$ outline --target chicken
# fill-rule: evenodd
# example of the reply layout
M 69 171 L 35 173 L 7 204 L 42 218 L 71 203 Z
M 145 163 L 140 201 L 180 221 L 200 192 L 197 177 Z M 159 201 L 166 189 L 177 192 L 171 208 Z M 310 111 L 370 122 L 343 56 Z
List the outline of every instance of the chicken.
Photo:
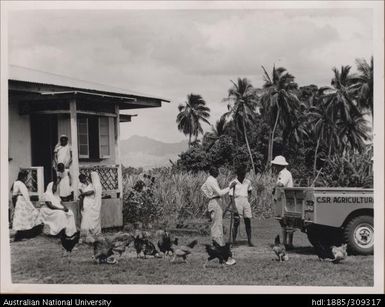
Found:
M 174 252 L 175 246 L 178 245 L 178 238 L 176 238 L 173 240 L 171 240 L 171 238 L 168 232 L 166 231 L 162 231 L 157 233 L 161 236 L 157 244 L 160 251 L 166 256 L 169 254 L 172 255 Z
M 80 232 L 77 232 L 71 236 L 67 236 L 65 233 L 65 229 L 63 229 L 60 233 L 60 237 L 61 243 L 64 249 L 68 252 L 72 252 L 72 251 L 75 246 L 79 241 L 80 237 Z
M 113 242 L 111 242 L 108 238 L 101 236 L 100 236 L 96 238 L 94 244 L 93 242 L 94 254 L 93 258 L 100 264 L 105 263 L 107 263 L 108 258 L 113 255 Z
M 347 244 L 344 244 L 339 247 L 333 246 L 332 247 L 332 253 L 334 257 L 335 258 L 331 261 L 334 263 L 338 263 L 342 260 L 344 260 L 347 256 Z
M 332 251 L 332 247 L 319 241 L 318 241 L 314 243 L 314 248 L 317 255 L 320 261 L 327 260 L 327 261 L 331 261 L 335 259 L 335 257 Z
M 280 243 L 280 237 L 278 234 L 275 238 L 273 249 L 274 253 L 276 254 L 278 258 L 277 260 L 281 262 L 283 261 L 287 261 L 288 260 L 288 256 L 286 252 L 286 249 L 284 245 Z
M 232 253 L 230 247 L 230 243 L 226 243 L 225 246 L 220 246 L 217 242 L 213 240 L 213 245 L 205 244 L 206 251 L 209 257 L 204 265 L 204 268 L 206 268 L 208 264 L 208 262 L 214 259 L 218 258 L 221 265 L 223 265 L 225 261 L 232 257 Z
M 150 241 L 148 239 L 144 239 L 144 246 L 143 251 L 144 257 L 145 259 L 147 255 L 153 256 L 157 258 L 161 257 L 159 253 L 156 249 L 154 244 Z
M 171 262 L 174 262 L 177 258 L 181 258 L 185 261 L 183 262 L 187 262 L 187 256 L 192 253 L 193 248 L 197 245 L 198 241 L 196 240 L 194 240 L 185 246 L 181 246 L 175 249 L 174 256 Z
M 72 251 L 75 246 L 79 241 L 80 237 L 80 232 L 77 232 L 71 236 L 67 236 L 65 233 L 65 229 L 64 229 L 59 233 L 61 244 L 65 250 L 65 253 L 66 251 L 67 255 L 70 255 Z M 68 260 L 70 263 L 70 258 Z
M 137 258 L 142 257 L 144 257 L 144 248 L 145 242 L 143 238 L 138 234 L 135 238 L 134 241 L 134 247 L 136 251 L 137 255 Z

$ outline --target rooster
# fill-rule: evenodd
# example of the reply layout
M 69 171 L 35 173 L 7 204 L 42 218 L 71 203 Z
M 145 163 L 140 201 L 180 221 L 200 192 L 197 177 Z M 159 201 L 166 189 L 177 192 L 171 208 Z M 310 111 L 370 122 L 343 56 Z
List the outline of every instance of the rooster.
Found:
M 344 260 L 347 256 L 347 246 L 348 245 L 344 244 L 338 247 L 336 246 L 331 246 L 323 244 L 320 242 L 316 242 L 314 246 L 315 250 L 320 261 L 329 261 L 334 263 L 338 263 L 342 260 Z
M 175 250 L 173 259 L 170 261 L 173 262 L 177 259 L 175 258 L 182 258 L 187 264 L 187 256 L 192 253 L 193 248 L 197 245 L 198 241 L 196 240 L 194 240 L 185 246 L 181 246 L 179 247 Z
M 204 268 L 206 268 L 208 264 L 208 262 L 214 259 L 218 258 L 221 265 L 223 265 L 228 259 L 232 257 L 232 253 L 230 247 L 230 243 L 226 243 L 225 246 L 220 246 L 214 239 L 213 241 L 213 245 L 206 244 L 205 247 L 206 247 L 206 251 L 209 257 L 204 265 Z
M 61 244 L 65 250 L 65 251 L 69 256 L 75 246 L 79 241 L 80 237 L 80 232 L 77 232 L 71 236 L 67 236 L 65 232 L 65 229 L 64 229 L 59 233 Z M 70 262 L 70 257 L 69 260 Z
M 275 238 L 273 249 L 274 253 L 276 254 L 278 258 L 277 260 L 281 262 L 283 261 L 287 261 L 288 260 L 288 256 L 286 252 L 286 249 L 284 245 L 280 243 L 280 237 L 278 234 Z
M 178 238 L 176 238 L 173 240 L 171 240 L 171 238 L 168 232 L 166 231 L 161 231 L 157 233 L 161 236 L 157 244 L 160 251 L 166 256 L 169 254 L 172 255 L 174 252 L 175 247 L 174 246 L 178 245 Z
M 113 244 L 109 239 L 102 236 L 98 236 L 93 243 L 94 253 L 93 259 L 99 264 L 106 263 L 108 262 L 108 258 L 112 256 L 113 254 Z
M 144 250 L 145 242 L 143 238 L 139 235 L 137 235 L 134 240 L 134 247 L 136 251 L 137 254 L 137 258 L 144 256 Z
M 342 244 L 342 245 L 338 247 L 336 246 L 332 246 L 332 251 L 334 258 L 332 261 L 334 264 L 338 263 L 342 260 L 344 260 L 347 256 L 347 244 Z
M 159 258 L 161 257 L 159 253 L 156 249 L 154 244 L 150 241 L 148 239 L 144 239 L 144 247 L 143 251 L 144 257 L 145 259 L 147 255 L 154 256 L 155 258 Z

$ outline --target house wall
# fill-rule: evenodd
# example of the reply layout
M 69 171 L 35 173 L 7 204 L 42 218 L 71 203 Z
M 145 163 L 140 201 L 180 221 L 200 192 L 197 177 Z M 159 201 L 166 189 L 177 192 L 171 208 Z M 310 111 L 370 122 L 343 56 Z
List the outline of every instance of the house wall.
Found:
M 18 111 L 18 107 L 17 103 L 13 103 L 10 100 L 9 107 L 9 158 L 13 159 L 9 163 L 9 187 L 16 180 L 18 172 L 20 167 L 31 167 L 32 163 L 31 158 L 31 134 L 30 119 L 29 115 L 19 115 Z

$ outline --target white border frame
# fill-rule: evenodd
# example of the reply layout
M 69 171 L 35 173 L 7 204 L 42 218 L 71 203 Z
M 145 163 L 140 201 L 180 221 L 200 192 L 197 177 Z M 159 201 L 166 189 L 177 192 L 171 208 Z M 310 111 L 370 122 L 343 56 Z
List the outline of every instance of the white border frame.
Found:
M 100 1 L 23 1 L 17 2 L 1 1 L 1 102 L 0 109 L 1 119 L 0 123 L 1 131 L 1 183 L 0 187 L 1 207 L 1 292 L 14 293 L 135 293 L 260 293 L 268 294 L 287 293 L 323 293 L 327 294 L 338 293 L 384 293 L 384 197 L 383 193 L 384 181 L 384 121 L 384 19 L 384 3 L 380 1 L 275 1 L 270 2 L 266 1 L 249 2 L 245 1 L 205 1 L 148 1 L 142 2 L 136 1 L 128 2 L 108 1 L 104 2 Z M 307 8 L 373 8 L 373 43 L 375 64 L 374 117 L 374 167 L 377 171 L 374 176 L 375 184 L 375 237 L 376 241 L 374 259 L 374 287 L 337 287 L 251 286 L 188 286 L 174 285 L 170 286 L 160 285 L 82 285 L 15 284 L 11 283 L 9 234 L 7 218 L 7 206 L 3 205 L 8 202 L 8 163 L 6 158 L 8 154 L 8 92 L 7 17 L 8 10 L 43 9 L 91 9 L 95 10 L 110 9 L 120 10 L 125 9 L 157 9 L 161 10 L 170 9 L 277 9 Z

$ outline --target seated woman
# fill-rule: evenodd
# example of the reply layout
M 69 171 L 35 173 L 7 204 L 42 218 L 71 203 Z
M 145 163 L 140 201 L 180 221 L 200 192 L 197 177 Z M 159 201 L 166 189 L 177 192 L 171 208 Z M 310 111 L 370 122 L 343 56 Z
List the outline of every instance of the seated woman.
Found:
M 54 181 L 48 184 L 45 195 L 45 205 L 40 210 L 41 215 L 44 223 L 44 227 L 43 232 L 48 235 L 58 235 L 61 230 L 65 229 L 65 233 L 67 236 L 71 236 L 77 231 L 73 212 L 64 206 L 61 201 L 58 191 L 58 184 L 56 179 L 54 175 Z
M 95 236 L 101 233 L 101 206 L 102 188 L 99 177 L 97 172 L 91 172 L 91 181 L 90 183 L 84 175 L 79 176 L 79 179 L 82 185 L 80 188 L 80 197 L 82 200 L 82 211 L 81 232 L 81 236 L 84 237 Z
M 17 179 L 14 183 L 12 187 L 12 199 L 14 207 L 14 213 L 13 218 L 12 227 L 16 232 L 14 239 L 14 241 L 18 241 L 24 238 L 30 238 L 35 236 L 41 232 L 42 228 L 42 222 L 40 214 L 38 209 L 34 207 L 30 200 L 28 190 L 25 184 L 28 176 L 28 171 L 20 171 Z

